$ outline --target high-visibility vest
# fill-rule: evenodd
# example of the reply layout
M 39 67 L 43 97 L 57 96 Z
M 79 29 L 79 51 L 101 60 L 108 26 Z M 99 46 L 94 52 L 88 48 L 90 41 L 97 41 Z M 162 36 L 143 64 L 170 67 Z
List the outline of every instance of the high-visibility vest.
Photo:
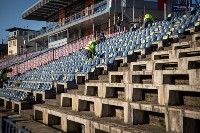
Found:
M 146 14 L 144 18 L 144 22 L 145 21 L 148 19 L 151 19 L 149 20 L 154 21 L 153 17 L 151 16 L 153 15 L 147 14 Z
M 94 41 L 90 41 L 86 46 L 85 49 L 86 49 L 92 52 L 93 53 L 94 53 L 96 45 L 97 45 L 97 41 L 96 40 L 92 40 Z

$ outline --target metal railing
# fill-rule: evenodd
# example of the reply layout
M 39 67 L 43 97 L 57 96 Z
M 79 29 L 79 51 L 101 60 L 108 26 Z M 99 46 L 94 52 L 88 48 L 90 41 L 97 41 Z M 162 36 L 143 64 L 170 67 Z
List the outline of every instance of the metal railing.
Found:
M 106 0 L 102 1 L 96 4 L 91 6 L 91 7 L 86 8 L 80 12 L 74 14 L 68 17 L 63 19 L 62 21 L 65 23 L 61 24 L 58 22 L 54 22 L 48 26 L 47 25 L 46 29 L 42 29 L 38 32 L 36 32 L 31 35 L 29 35 L 29 39 L 31 39 L 35 38 L 39 36 L 41 36 L 48 33 L 49 32 L 53 31 L 62 27 L 78 21 L 85 18 L 86 17 L 93 15 L 99 12 L 105 11 L 107 7 L 107 1 Z
M 87 44 L 89 40 L 91 40 L 95 39 L 92 33 L 91 35 L 89 35 L 79 39 L 71 41 L 64 45 L 56 48 L 48 49 L 44 51 L 40 54 L 30 59 L 28 59 L 22 62 L 18 62 L 14 65 L 11 66 L 12 72 L 9 72 L 8 75 L 9 77 L 13 77 L 14 76 L 19 74 L 17 73 L 25 73 L 25 72 L 33 69 L 39 66 L 46 64 L 51 61 L 58 59 L 63 56 L 67 56 L 72 53 L 75 52 L 79 51 L 79 50 L 84 48 Z M 115 33 L 106 35 L 107 39 L 117 35 L 120 34 L 122 34 L 126 31 L 124 31 L 120 33 Z
M 19 126 L 15 123 L 8 119 L 2 119 L 3 123 L 2 129 L 2 133 L 30 133 L 28 131 L 23 128 Z

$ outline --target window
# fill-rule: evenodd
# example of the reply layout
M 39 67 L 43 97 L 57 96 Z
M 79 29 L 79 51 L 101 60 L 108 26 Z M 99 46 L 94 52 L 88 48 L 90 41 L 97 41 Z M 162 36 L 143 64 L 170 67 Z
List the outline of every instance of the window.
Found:
M 24 30 L 23 35 L 28 35 L 28 33 L 29 32 L 25 31 Z
M 12 46 L 12 42 L 10 40 L 8 43 L 9 47 L 11 47 Z
M 16 46 L 16 41 L 13 41 L 13 46 Z
M 13 36 L 16 36 L 17 34 L 16 30 L 14 33 L 13 31 Z
M 9 35 L 9 37 L 12 37 L 12 32 L 10 32 Z

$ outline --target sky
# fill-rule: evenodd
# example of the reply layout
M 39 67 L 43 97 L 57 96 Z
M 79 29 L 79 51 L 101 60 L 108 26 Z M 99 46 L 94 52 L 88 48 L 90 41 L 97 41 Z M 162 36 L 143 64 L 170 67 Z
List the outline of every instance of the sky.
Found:
M 25 28 L 28 26 L 29 29 L 37 30 L 41 29 L 41 27 L 46 25 L 46 22 L 43 22 L 31 20 L 23 20 L 21 16 L 22 16 L 22 12 L 23 12 L 27 9 L 32 5 L 38 1 L 39 0 L 0 0 L 0 45 L 2 41 L 2 39 L 6 39 L 8 35 L 8 32 L 4 30 L 6 29 L 14 27 Z M 3 42 L 6 43 L 7 43 L 7 40 Z

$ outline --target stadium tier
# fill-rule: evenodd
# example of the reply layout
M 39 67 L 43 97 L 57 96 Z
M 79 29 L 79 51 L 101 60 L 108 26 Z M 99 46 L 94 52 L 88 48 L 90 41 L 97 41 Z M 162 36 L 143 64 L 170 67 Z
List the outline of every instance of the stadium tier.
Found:
M 72 43 L 53 49 L 48 49 L 21 59 L 17 58 L 19 60 L 18 71 L 21 75 L 17 77 L 16 65 L 10 67 L 14 70 L 14 72 L 6 87 L 0 90 L 0 104 L 4 107 L 20 114 L 20 119 L 25 117 L 28 119 L 19 121 L 13 118 L 9 119 L 14 123 L 25 128 L 27 132 L 65 132 L 88 133 L 127 133 L 140 132 L 147 133 L 154 132 L 158 133 L 165 132 L 170 132 L 195 133 L 200 132 L 199 126 L 200 124 L 199 100 L 200 88 L 199 54 L 200 48 L 199 41 L 200 33 L 194 30 L 199 26 L 200 16 L 200 10 L 198 10 L 195 15 L 187 14 L 179 17 L 175 17 L 170 21 L 165 20 L 156 22 L 149 28 L 113 35 L 105 41 L 96 46 L 97 56 L 93 56 L 93 60 L 88 63 L 85 49 L 83 48 L 88 40 Z M 45 126 L 41 129 L 32 127 L 31 123 L 35 124 L 39 127 Z M 15 60 L 14 58 L 9 60 Z M 28 68 L 23 66 L 29 66 Z

